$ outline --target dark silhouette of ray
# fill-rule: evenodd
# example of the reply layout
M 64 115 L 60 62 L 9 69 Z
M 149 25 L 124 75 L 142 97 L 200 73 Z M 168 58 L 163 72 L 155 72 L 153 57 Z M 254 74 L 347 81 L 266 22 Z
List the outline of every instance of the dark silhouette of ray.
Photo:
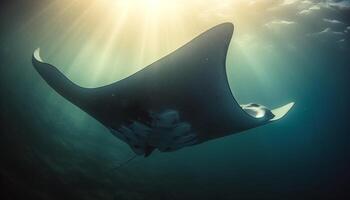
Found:
M 61 95 L 105 125 L 115 136 L 129 144 L 132 149 L 138 154 L 147 156 L 155 149 L 162 151 L 173 151 L 183 147 L 201 143 L 208 140 L 232 134 L 263 125 L 281 118 L 287 113 L 294 103 L 290 103 L 272 111 L 258 104 L 239 105 L 233 96 L 228 83 L 225 64 L 227 51 L 233 32 L 233 25 L 229 23 L 223 23 L 203 33 L 172 53 L 162 58 L 134 74 L 112 84 L 96 88 L 81 88 L 68 79 L 55 67 L 42 61 L 39 54 L 39 49 L 35 51 L 32 59 L 33 65 L 46 82 Z

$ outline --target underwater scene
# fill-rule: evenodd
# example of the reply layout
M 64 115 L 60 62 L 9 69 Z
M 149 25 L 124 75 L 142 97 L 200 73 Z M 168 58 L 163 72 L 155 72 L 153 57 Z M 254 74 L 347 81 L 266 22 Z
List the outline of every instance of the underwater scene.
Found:
M 350 133 L 349 129 L 350 97 L 350 1 L 346 0 L 88 0 L 13 0 L 0 2 L 0 124 L 0 199 L 19 199 L 58 200 L 62 199 L 103 200 L 194 200 L 316 199 L 350 199 Z

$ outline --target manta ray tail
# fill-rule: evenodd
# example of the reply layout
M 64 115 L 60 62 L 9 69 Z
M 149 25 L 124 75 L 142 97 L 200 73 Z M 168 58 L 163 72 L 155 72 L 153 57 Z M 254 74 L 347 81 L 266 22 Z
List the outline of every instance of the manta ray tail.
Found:
M 38 72 L 47 83 L 57 92 L 72 102 L 76 104 L 84 104 L 86 98 L 85 98 L 88 94 L 88 90 L 87 88 L 83 88 L 77 85 L 71 81 L 55 67 L 43 61 L 40 56 L 40 50 L 39 48 L 34 51 L 33 55 L 32 60 L 33 65 Z

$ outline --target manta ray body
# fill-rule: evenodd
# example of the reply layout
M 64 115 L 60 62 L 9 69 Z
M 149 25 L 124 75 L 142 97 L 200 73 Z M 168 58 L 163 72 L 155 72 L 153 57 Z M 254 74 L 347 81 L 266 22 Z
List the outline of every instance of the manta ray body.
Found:
M 209 140 L 229 135 L 263 125 L 282 118 L 291 108 L 294 103 L 290 103 L 276 109 L 272 110 L 258 104 L 239 105 L 233 96 L 229 86 L 226 71 L 226 55 L 233 32 L 233 25 L 229 23 L 223 23 L 201 34 L 177 50 L 130 76 L 112 84 L 96 88 L 84 88 L 75 84 L 64 75 L 55 67 L 43 61 L 39 54 L 39 48 L 33 53 L 32 62 L 37 71 L 48 84 L 61 95 L 97 120 L 110 130 L 113 135 L 127 143 L 136 154 L 147 156 L 155 149 L 162 151 L 174 151 L 186 146 L 196 145 Z

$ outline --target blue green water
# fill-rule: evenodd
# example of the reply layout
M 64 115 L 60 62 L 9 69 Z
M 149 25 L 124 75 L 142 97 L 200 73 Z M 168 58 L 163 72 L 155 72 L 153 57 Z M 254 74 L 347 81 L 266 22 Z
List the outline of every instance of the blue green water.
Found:
M 345 41 L 340 45 L 332 40 L 292 35 L 273 38 L 275 50 L 271 52 L 263 52 L 265 57 L 257 55 L 247 55 L 232 42 L 226 64 L 232 92 L 240 103 L 256 102 L 271 107 L 276 107 L 292 101 L 296 103 L 288 115 L 278 122 L 247 131 L 169 153 L 156 152 L 147 158 L 139 157 L 117 169 L 114 169 L 134 155 L 129 147 L 110 134 L 102 125 L 53 91 L 41 78 L 31 65 L 31 54 L 40 44 L 47 48 L 56 40 L 50 37 L 43 45 L 39 33 L 43 32 L 39 26 L 22 28 L 36 9 L 30 3 L 23 1 L 14 1 L 1 6 L 0 35 L 0 89 L 1 95 L 0 106 L 1 112 L 0 159 L 1 196 L 5 199 L 22 199 L 31 197 L 39 199 L 218 199 L 339 199 L 347 194 L 350 180 L 349 165 L 349 68 L 350 54 L 349 33 L 344 33 Z M 345 25 L 350 26 L 348 9 L 336 15 Z M 54 53 L 50 54 L 46 57 L 63 66 L 68 63 L 69 59 L 55 57 Z M 89 79 L 72 71 L 71 78 L 88 85 Z M 109 79 L 105 82 L 120 80 L 107 73 L 101 72 Z M 304 24 L 303 28 L 317 26 L 311 21 Z M 123 76 L 130 75 L 134 70 L 125 70 Z M 260 67 L 255 74 L 251 71 L 256 65 Z M 289 48 L 285 43 L 293 43 L 293 48 Z M 67 49 L 76 48 L 65 45 Z

